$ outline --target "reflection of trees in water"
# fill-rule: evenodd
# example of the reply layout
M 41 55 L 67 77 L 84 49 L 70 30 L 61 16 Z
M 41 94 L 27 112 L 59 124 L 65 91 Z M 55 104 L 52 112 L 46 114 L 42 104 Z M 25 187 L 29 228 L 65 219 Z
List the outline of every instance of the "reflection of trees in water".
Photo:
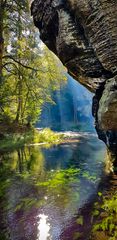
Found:
M 1 162 L 6 162 L 6 166 L 8 166 L 10 171 L 14 173 L 24 174 L 26 173 L 30 173 L 30 174 L 34 172 L 35 174 L 37 173 L 41 174 L 41 170 L 43 173 L 44 165 L 44 158 L 43 154 L 39 148 L 31 147 L 25 147 L 21 149 L 19 149 L 17 150 L 12 153 L 8 153 L 3 155 L 2 158 L 3 161 Z M 5 166 L 5 163 L 4 164 Z
M 7 239 L 18 240 L 22 239 L 24 240 L 29 238 L 33 239 L 37 239 L 37 235 L 38 227 L 36 223 L 37 212 L 36 205 L 42 204 L 42 192 L 39 192 L 34 183 L 30 178 L 37 175 L 43 176 L 44 172 L 44 158 L 42 152 L 37 149 L 31 148 L 24 148 L 16 151 L 12 153 L 2 155 L 1 162 L 0 188 L 0 192 L 2 197 L 1 202 L 3 201 L 3 205 L 1 205 L 0 210 L 1 214 L 0 223 L 0 239 Z
M 49 204 L 48 201 L 52 202 L 50 214 L 51 214 L 59 208 L 59 212 L 56 213 L 56 217 L 58 216 L 63 222 L 63 212 L 66 207 L 69 208 L 70 197 L 72 201 L 72 195 L 70 196 L 70 190 L 67 185 L 78 175 L 78 171 L 73 169 L 69 170 L 60 170 L 48 171 L 45 169 L 44 156 L 42 152 L 39 148 L 25 147 L 27 148 L 20 149 L 12 153 L 2 155 L 2 165 L 1 174 L 4 168 L 4 177 L 2 180 L 2 185 L 4 185 L 4 189 L 2 189 L 4 197 L 3 214 L 3 218 L 0 219 L 1 235 L 2 237 L 2 221 L 5 225 L 4 228 L 6 233 L 5 234 L 9 233 L 10 238 L 13 240 L 28 239 L 28 237 L 32 239 L 37 239 L 39 219 L 37 219 L 43 207 Z M 3 238 L 8 240 L 7 236 Z
M 31 239 L 36 240 L 38 235 L 38 229 L 40 220 L 39 216 L 41 216 L 43 209 L 47 217 L 48 215 L 51 226 L 58 225 L 57 228 L 63 226 L 61 238 L 63 240 L 67 230 L 69 232 L 67 227 L 68 225 L 72 235 L 74 232 L 74 239 L 83 239 L 82 232 L 90 234 L 89 228 L 91 231 L 92 224 L 97 224 L 98 218 L 95 222 L 95 218 L 100 216 L 95 216 L 97 209 L 100 213 L 99 207 L 101 210 L 100 203 L 92 210 L 93 202 L 91 206 L 83 204 L 87 201 L 91 201 L 90 197 L 96 190 L 98 168 L 103 168 L 99 160 L 103 157 L 98 155 L 92 159 L 93 153 L 99 150 L 96 144 L 93 144 L 93 140 L 88 142 L 84 140 L 78 143 L 73 143 L 71 147 L 69 144 L 60 147 L 58 146 L 56 151 L 37 147 L 26 147 L 9 154 L 3 154 L 1 160 L 1 182 L 0 189 L 3 193 L 2 199 L 4 199 L 4 205 L 2 206 L 4 210 L 4 215 L 0 220 L 0 225 L 3 226 L 1 222 L 5 222 L 5 230 L 7 234 L 9 232 L 12 240 L 24 240 Z M 65 152 L 68 159 L 64 164 L 59 162 L 62 157 L 60 153 L 62 147 L 65 149 L 64 154 Z M 53 167 L 45 163 L 52 158 L 53 163 Z M 88 229 L 86 229 L 87 225 L 87 220 L 90 225 Z M 74 219 L 74 212 L 78 216 Z M 85 153 L 89 151 L 89 155 Z M 71 235 L 67 234 L 68 238 Z M 69 151 L 70 146 L 72 150 Z M 53 215 L 55 219 L 52 220 Z M 1 235 L 3 231 L 1 228 Z M 84 144 L 86 148 L 83 148 Z M 79 206 L 80 208 L 78 213 Z M 84 231 L 84 229 L 88 230 Z M 5 239 L 9 239 L 9 237 Z

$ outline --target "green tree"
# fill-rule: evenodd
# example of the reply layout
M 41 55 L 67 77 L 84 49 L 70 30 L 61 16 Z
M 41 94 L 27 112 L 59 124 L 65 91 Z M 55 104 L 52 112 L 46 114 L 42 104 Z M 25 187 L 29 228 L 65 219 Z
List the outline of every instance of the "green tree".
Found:
M 3 53 L 4 45 L 3 30 L 3 25 L 4 13 L 4 9 L 5 1 L 1 0 L 0 1 L 0 84 L 2 80 L 2 63 Z
M 5 40 L 4 49 L 4 55 L 2 55 L 2 75 L 4 80 L 2 85 L 0 89 L 1 98 L 0 99 L 0 105 L 2 110 L 0 114 L 0 120 L 3 121 L 3 119 L 13 122 L 16 122 L 22 124 L 29 124 L 35 122 L 41 111 L 41 107 L 46 102 L 52 102 L 51 97 L 51 93 L 53 90 L 57 90 L 64 81 L 65 77 L 65 70 L 62 65 L 52 53 L 45 47 L 40 43 L 40 47 L 37 43 L 37 33 L 34 29 L 33 23 L 30 17 L 29 2 L 27 1 L 20 1 L 20 5 L 17 0 L 13 1 L 9 1 L 9 12 L 6 4 L 6 13 L 4 20 L 4 36 Z

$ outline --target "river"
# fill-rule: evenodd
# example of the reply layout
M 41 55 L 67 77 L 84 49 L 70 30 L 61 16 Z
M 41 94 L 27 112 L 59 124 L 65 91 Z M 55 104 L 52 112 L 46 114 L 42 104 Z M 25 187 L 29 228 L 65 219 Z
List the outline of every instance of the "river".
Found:
M 73 133 L 72 136 L 72 141 L 67 141 L 61 144 L 52 146 L 27 146 L 12 152 L 1 153 L 0 158 L 0 240 L 71 240 L 80 239 L 85 240 L 89 239 L 90 233 L 92 226 L 91 222 L 92 210 L 94 204 L 101 193 L 99 191 L 99 186 L 105 174 L 105 145 L 99 140 L 95 134 L 87 133 L 78 134 Z M 67 135 L 71 135 L 68 132 Z

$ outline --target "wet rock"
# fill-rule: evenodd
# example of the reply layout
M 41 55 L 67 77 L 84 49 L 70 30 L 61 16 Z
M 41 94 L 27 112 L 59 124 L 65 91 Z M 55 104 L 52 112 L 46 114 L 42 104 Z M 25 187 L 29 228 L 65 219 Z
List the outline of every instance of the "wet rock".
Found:
M 103 93 L 102 97 L 101 98 L 99 103 L 98 120 L 99 124 L 101 128 L 102 129 L 109 130 L 113 130 L 117 131 L 117 98 L 117 75 L 115 78 L 109 79 L 106 83 Z

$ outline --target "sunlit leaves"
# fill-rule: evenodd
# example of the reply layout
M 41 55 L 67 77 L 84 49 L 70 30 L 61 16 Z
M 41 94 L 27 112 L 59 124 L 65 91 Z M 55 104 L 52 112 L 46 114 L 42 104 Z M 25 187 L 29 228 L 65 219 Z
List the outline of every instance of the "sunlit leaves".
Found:
M 6 26 L 4 31 L 5 45 L 5 55 L 3 58 L 3 72 L 4 84 L 0 88 L 0 93 L 1 97 L 0 101 L 2 106 L 3 111 L 0 115 L 0 120 L 4 119 L 5 115 L 11 121 L 16 121 L 22 124 L 30 123 L 31 124 L 35 122 L 41 113 L 41 107 L 48 102 L 53 103 L 51 96 L 52 91 L 60 89 L 61 85 L 65 83 L 66 78 L 65 75 L 66 71 L 62 65 L 52 53 L 45 47 L 40 44 L 40 49 L 39 46 L 39 41 L 36 30 L 34 29 L 34 25 L 30 16 L 29 3 L 27 0 L 21 2 L 17 1 L 9 1 L 8 5 L 5 9 L 4 24 Z M 9 10 L 7 8 L 9 5 Z

